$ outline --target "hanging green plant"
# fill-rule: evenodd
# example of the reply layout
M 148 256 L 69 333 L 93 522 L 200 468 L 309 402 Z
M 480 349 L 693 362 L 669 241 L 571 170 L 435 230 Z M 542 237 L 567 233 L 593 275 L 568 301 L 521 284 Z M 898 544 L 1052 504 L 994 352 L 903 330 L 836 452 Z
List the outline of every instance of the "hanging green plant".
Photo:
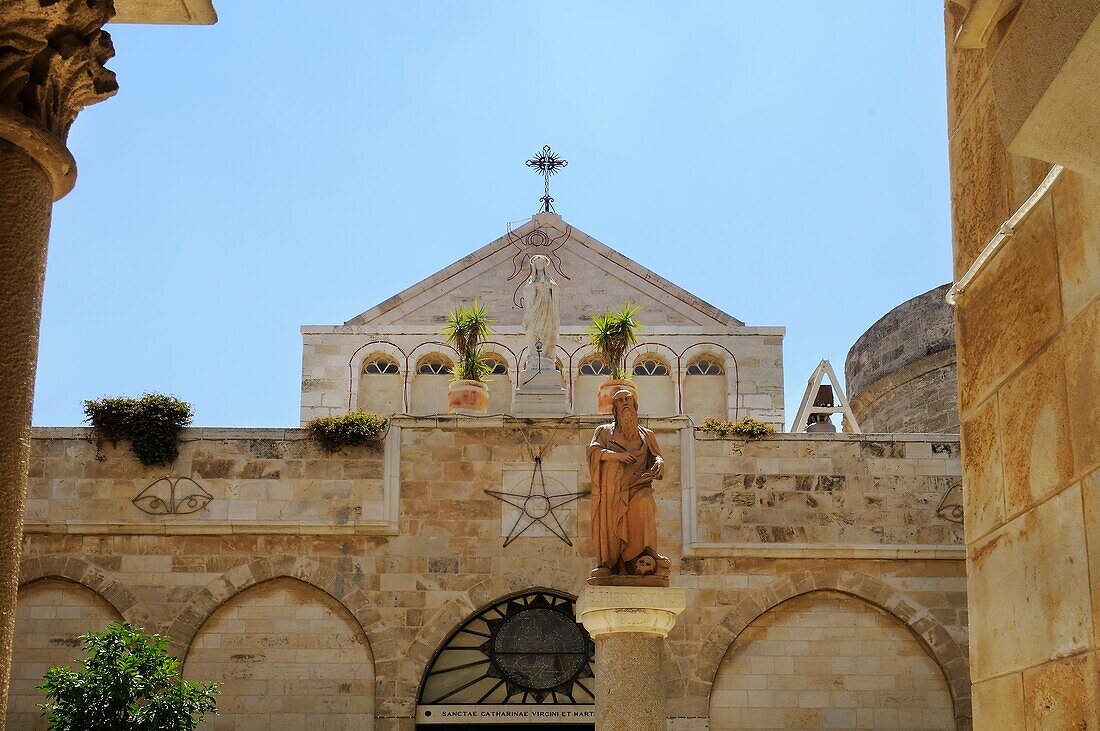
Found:
M 757 438 L 774 433 L 774 428 L 767 424 L 747 417 L 737 421 L 731 421 L 709 418 L 704 421 L 700 428 L 703 431 L 714 433 L 724 437 L 732 435 L 750 438 Z
M 372 413 L 353 412 L 346 415 L 316 418 L 307 423 L 307 428 L 312 436 L 327 452 L 336 452 L 346 446 L 354 446 L 380 440 L 388 425 L 388 419 Z
M 179 454 L 179 436 L 181 431 L 192 423 L 193 412 L 190 404 L 170 395 L 148 393 L 137 399 L 120 397 L 83 401 L 85 417 L 96 433 L 97 459 L 102 460 L 101 446 L 106 441 L 116 444 L 122 440 L 131 440 L 131 452 L 146 466 L 167 465 L 175 461 Z

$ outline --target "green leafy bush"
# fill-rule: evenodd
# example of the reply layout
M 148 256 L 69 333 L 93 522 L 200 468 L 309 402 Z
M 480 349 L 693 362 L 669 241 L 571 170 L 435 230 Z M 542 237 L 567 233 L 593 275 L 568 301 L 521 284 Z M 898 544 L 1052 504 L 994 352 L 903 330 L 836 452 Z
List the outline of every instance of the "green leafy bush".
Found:
M 346 446 L 354 446 L 378 440 L 384 432 L 388 424 L 388 419 L 372 413 L 354 412 L 342 416 L 324 417 L 311 420 L 307 425 L 312 437 L 327 451 L 335 452 Z
M 642 328 L 642 324 L 636 317 L 642 308 L 628 302 L 619 309 L 592 316 L 588 332 L 590 346 L 602 356 L 611 369 L 613 379 L 630 379 L 630 374 L 626 366 L 626 354 L 633 345 L 637 343 L 638 335 Z
M 738 421 L 730 421 L 713 418 L 706 419 L 701 426 L 701 430 L 718 434 L 722 436 L 728 436 L 732 435 L 753 438 L 757 438 L 774 433 L 774 429 L 769 425 L 749 417 L 745 417 Z
M 167 465 L 175 461 L 179 453 L 179 433 L 191 423 L 193 414 L 190 404 L 170 395 L 146 393 L 140 399 L 124 398 L 106 398 L 82 402 L 86 418 L 95 430 L 97 437 L 97 449 L 105 440 L 114 444 L 123 439 L 131 440 L 131 451 L 145 465 Z
M 51 731 L 193 731 L 206 714 L 217 713 L 215 699 L 218 683 L 199 684 L 180 678 L 180 661 L 168 654 L 166 638 L 146 632 L 125 622 L 114 622 L 103 632 L 90 632 L 80 636 L 86 655 L 78 671 L 68 667 L 49 667 L 39 688 L 46 693 L 47 701 L 41 705 Z

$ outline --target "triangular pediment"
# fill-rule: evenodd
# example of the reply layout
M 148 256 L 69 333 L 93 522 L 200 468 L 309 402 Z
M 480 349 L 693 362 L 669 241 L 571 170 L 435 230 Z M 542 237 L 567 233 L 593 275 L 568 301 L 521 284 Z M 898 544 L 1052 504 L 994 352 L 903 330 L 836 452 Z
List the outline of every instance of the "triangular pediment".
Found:
M 527 259 L 534 254 L 544 254 L 552 260 L 552 277 L 557 281 L 561 294 L 561 326 L 588 325 L 591 316 L 630 301 L 643 307 L 641 318 L 647 327 L 710 326 L 732 327 L 744 325 L 741 321 L 707 303 L 564 221 L 559 215 L 541 213 L 527 223 L 345 323 L 350 326 L 436 326 L 454 304 L 475 299 L 487 305 L 500 326 L 520 325 L 522 318 L 522 288 L 529 274 Z

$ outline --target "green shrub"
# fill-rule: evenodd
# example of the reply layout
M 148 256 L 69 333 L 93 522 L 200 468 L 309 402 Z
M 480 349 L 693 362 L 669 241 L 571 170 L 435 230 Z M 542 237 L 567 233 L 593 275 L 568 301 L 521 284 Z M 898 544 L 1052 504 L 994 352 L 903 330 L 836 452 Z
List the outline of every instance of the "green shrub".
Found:
M 41 705 L 51 731 L 193 731 L 206 714 L 217 713 L 215 699 L 218 683 L 197 684 L 180 678 L 180 662 L 167 653 L 168 639 L 144 631 L 125 622 L 114 622 L 103 632 L 89 632 L 80 637 L 86 654 L 78 671 L 66 666 L 49 668 L 39 689 L 46 693 L 47 701 Z
M 737 421 L 730 421 L 713 418 L 706 419 L 701 426 L 701 430 L 718 434 L 723 437 L 732 435 L 750 438 L 757 438 L 774 433 L 774 429 L 767 424 L 747 417 Z
M 124 398 L 105 398 L 83 402 L 86 419 L 96 431 L 97 441 L 97 451 L 105 440 L 114 444 L 123 439 L 131 440 L 131 451 L 145 465 L 168 465 L 175 461 L 179 453 L 179 433 L 192 422 L 192 410 L 190 404 L 170 395 L 146 393 L 140 399 Z
M 353 412 L 342 416 L 324 417 L 311 420 L 307 425 L 312 437 L 327 451 L 335 452 L 346 446 L 353 446 L 379 440 L 388 425 L 388 419 L 372 413 Z

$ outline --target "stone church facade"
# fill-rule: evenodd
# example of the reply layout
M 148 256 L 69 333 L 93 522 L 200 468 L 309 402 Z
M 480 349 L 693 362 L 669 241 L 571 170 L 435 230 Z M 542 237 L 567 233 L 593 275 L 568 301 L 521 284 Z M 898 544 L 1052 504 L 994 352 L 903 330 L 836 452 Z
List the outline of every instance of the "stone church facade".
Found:
M 656 432 L 667 464 L 666 478 L 655 485 L 661 550 L 673 560 L 672 585 L 687 589 L 688 605 L 667 641 L 663 667 L 670 729 L 883 728 L 967 729 L 971 713 L 959 437 L 940 434 L 777 434 L 757 440 L 719 437 L 696 428 L 703 418 L 749 416 L 783 427 L 782 328 L 747 326 L 547 213 L 340 327 L 303 327 L 302 420 L 361 408 L 394 415 L 382 442 L 329 454 L 300 429 L 187 429 L 178 460 L 168 468 L 145 468 L 122 446 L 103 445 L 101 459 L 86 428 L 36 429 L 33 442 L 8 729 L 41 728 L 35 687 L 46 667 L 78 657 L 76 635 L 121 617 L 168 636 L 189 678 L 222 682 L 221 715 L 205 723 L 211 729 L 410 729 L 487 723 L 578 728 L 591 723 L 592 680 L 601 670 L 570 612 L 592 563 L 586 446 L 602 417 L 593 413 L 595 384 L 603 378 L 582 341 L 586 317 L 627 300 L 642 305 L 646 332 L 632 356 L 645 424 Z M 523 344 L 518 295 L 530 253 L 550 255 L 563 293 L 561 352 L 554 353 L 572 412 L 564 418 L 519 419 L 509 411 Z M 425 366 L 451 357 L 438 336 L 439 320 L 453 304 L 477 297 L 499 321 L 491 346 L 501 360 L 489 416 L 446 415 L 446 377 Z

